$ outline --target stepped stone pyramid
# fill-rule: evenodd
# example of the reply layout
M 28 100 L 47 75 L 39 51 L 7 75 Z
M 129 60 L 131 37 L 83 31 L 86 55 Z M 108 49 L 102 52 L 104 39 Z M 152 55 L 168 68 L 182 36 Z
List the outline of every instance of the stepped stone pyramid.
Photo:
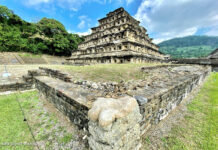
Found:
M 91 28 L 92 32 L 91 34 L 84 37 L 85 40 L 78 46 L 78 50 L 73 52 L 71 58 L 67 59 L 70 64 L 85 64 L 106 63 L 118 63 L 139 62 L 162 61 L 167 57 L 165 55 L 158 51 L 159 47 L 153 43 L 151 39 L 146 32 L 147 31 L 144 27 L 140 26 L 140 22 L 130 16 L 128 12 L 121 7 L 112 12 L 108 13 L 106 17 L 98 20 L 99 26 Z

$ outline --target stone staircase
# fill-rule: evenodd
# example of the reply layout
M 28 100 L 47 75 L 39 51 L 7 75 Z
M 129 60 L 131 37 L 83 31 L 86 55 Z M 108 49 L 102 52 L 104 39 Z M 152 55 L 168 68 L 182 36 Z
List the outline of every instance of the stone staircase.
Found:
M 14 55 L 19 62 L 21 64 L 25 64 L 25 63 L 19 55 L 15 53 Z
M 12 53 L 1 53 L 0 58 L 0 64 L 6 65 L 17 64 L 21 64 L 22 62 L 23 61 L 19 61 L 16 56 Z

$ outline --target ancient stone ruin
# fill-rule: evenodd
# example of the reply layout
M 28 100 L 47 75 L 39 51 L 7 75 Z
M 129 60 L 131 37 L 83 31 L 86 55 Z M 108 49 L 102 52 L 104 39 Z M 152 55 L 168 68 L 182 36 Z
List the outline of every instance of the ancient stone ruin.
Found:
M 208 58 L 212 63 L 211 62 L 213 70 L 213 71 L 218 72 L 218 49 L 215 50 L 211 53 L 209 54 Z
M 35 88 L 39 91 L 40 95 L 48 100 L 74 124 L 87 135 L 86 142 L 91 149 L 96 150 L 138 150 L 141 145 L 141 139 L 150 127 L 154 126 L 170 114 L 170 112 L 178 106 L 183 100 L 189 96 L 192 91 L 198 87 L 204 80 L 206 76 L 210 74 L 211 70 L 211 66 L 188 65 L 165 65 L 150 67 L 142 67 L 140 71 L 148 76 L 145 79 L 135 80 L 124 82 L 113 82 L 109 81 L 104 83 L 85 80 L 78 81 L 73 75 L 61 72 L 61 71 L 48 68 L 40 68 L 36 70 L 30 70 L 27 75 L 23 76 L 23 80 L 14 83 L 10 82 L 0 83 L 0 92 L 16 90 L 22 90 Z
M 174 109 L 198 87 L 210 73 L 213 67 L 217 69 L 217 50 L 211 53 L 210 59 L 196 59 L 182 60 L 183 65 L 179 64 L 167 64 L 140 68 L 140 73 L 145 74 L 146 78 L 135 80 L 116 82 L 97 82 L 86 80 L 79 80 L 73 75 L 49 68 L 41 67 L 35 70 L 29 70 L 27 74 L 22 77 L 11 80 L 7 78 L 0 79 L 0 92 L 22 90 L 37 89 L 42 97 L 48 100 L 74 124 L 78 127 L 79 130 L 83 130 L 87 138 L 84 138 L 88 144 L 88 149 L 97 150 L 138 150 L 141 146 L 141 139 L 148 129 L 155 125 L 168 116 L 173 109 Z M 79 49 L 68 59 L 68 63 L 75 64 L 117 63 L 160 61 L 164 61 L 167 57 L 160 52 L 157 47 L 148 36 L 145 28 L 139 26 L 139 22 L 129 15 L 122 7 L 116 10 L 107 14 L 107 17 L 99 20 L 99 26 L 92 29 L 92 34 L 85 37 L 85 41 L 79 45 Z M 17 59 L 14 55 L 2 63 Z M 195 63 L 199 65 L 187 65 L 190 63 Z
M 159 51 L 158 52 L 159 47 L 153 43 L 151 38 L 146 33 L 147 30 L 143 27 L 139 25 L 141 23 L 129 15 L 130 14 L 123 9 L 125 8 L 119 8 L 112 12 L 108 13 L 106 17 L 99 20 L 99 27 L 92 27 L 92 33 L 89 35 L 84 37 L 85 41 L 78 46 L 78 50 L 73 52 L 71 58 L 67 59 L 69 63 L 74 64 L 84 64 L 107 63 L 116 63 L 137 62 L 162 61 L 167 57 Z
M 212 67 L 212 71 L 214 72 L 218 72 L 218 49 L 215 50 L 208 55 L 207 58 L 194 58 L 178 59 L 171 59 L 171 62 L 181 64 L 190 64 L 205 65 L 210 65 Z

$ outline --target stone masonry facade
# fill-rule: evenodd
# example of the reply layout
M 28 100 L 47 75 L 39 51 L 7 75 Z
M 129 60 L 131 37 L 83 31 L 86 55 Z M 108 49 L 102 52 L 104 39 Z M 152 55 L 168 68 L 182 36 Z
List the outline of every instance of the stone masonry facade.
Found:
M 167 57 L 159 51 L 159 47 L 153 43 L 151 38 L 148 37 L 147 31 L 144 27 L 140 26 L 140 22 L 135 19 L 131 16 L 130 16 L 128 12 L 123 9 L 125 8 L 119 8 L 112 12 L 108 13 L 106 17 L 99 20 L 99 26 L 91 28 L 92 32 L 91 34 L 84 37 L 84 41 L 78 46 L 78 50 L 73 52 L 71 58 L 67 59 L 68 63 L 73 64 L 85 64 L 108 63 L 117 63 L 138 62 L 162 61 Z

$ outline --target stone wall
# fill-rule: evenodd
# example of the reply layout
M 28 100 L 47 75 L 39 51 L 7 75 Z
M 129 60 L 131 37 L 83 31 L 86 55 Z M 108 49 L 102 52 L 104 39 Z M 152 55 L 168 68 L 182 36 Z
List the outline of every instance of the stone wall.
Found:
M 89 139 L 90 148 L 99 150 L 104 149 L 112 149 L 112 147 L 115 149 L 131 149 L 131 142 L 137 143 L 135 146 L 140 143 L 137 138 L 135 137 L 139 137 L 146 133 L 147 130 L 152 126 L 159 123 L 163 119 L 185 99 L 205 78 L 211 71 L 211 67 L 207 66 L 206 67 L 196 66 L 170 65 L 162 66 L 155 67 L 143 67 L 141 70 L 146 73 L 148 71 L 155 70 L 168 69 L 170 74 L 171 71 L 179 73 L 179 76 L 173 76 L 169 78 L 169 81 L 164 81 L 164 79 L 156 83 L 159 85 L 154 85 L 155 87 L 145 90 L 148 93 L 143 93 L 140 88 L 136 87 L 132 89 L 139 89 L 134 91 L 132 96 L 137 100 L 140 112 L 142 118 L 138 117 L 134 113 L 121 119 L 114 119 L 117 121 L 111 123 L 111 127 L 103 127 L 98 123 L 99 119 L 93 121 L 93 119 L 89 119 L 89 124 L 87 116 L 86 121 L 90 135 L 88 139 Z M 60 72 L 44 68 L 48 75 L 56 78 L 60 78 Z M 135 125 L 140 124 L 140 135 L 136 136 L 133 135 L 137 135 L 138 131 L 137 130 L 135 134 L 128 131 L 135 131 L 132 123 L 131 125 L 131 120 L 134 120 Z M 126 92 L 121 90 L 121 88 L 126 85 L 125 84 L 117 85 L 116 83 L 113 89 L 119 88 L 119 92 L 124 93 Z M 107 97 L 103 102 L 109 107 L 105 107 L 104 110 L 110 108 L 107 102 Z M 51 99 L 59 99 L 54 92 L 48 95 L 56 95 Z M 59 103 L 59 102 L 55 104 L 59 107 L 65 107 L 65 105 Z M 49 90 L 45 88 L 44 96 Z M 95 107 L 94 104 L 89 108 L 93 109 Z M 91 109 L 86 109 L 85 115 L 87 115 L 87 111 Z M 118 141 L 123 138 L 124 143 L 122 143 L 122 139 L 120 142 Z M 38 87 L 39 90 L 43 89 L 43 87 Z M 97 99 L 94 103 L 98 102 L 98 97 Z M 137 139 L 136 142 L 132 139 Z M 129 122 L 128 125 L 124 123 Z M 71 83 L 75 83 L 72 80 Z M 100 87 L 102 85 L 97 85 Z M 117 107 L 120 109 L 122 107 Z M 72 111 L 71 113 L 76 113 Z M 86 84 L 83 85 L 86 87 Z M 145 86 L 146 89 L 146 85 L 142 85 Z M 124 88 L 128 88 L 128 86 Z M 98 104 L 99 106 L 102 104 Z M 76 108 L 80 106 L 76 106 Z M 131 139 L 130 141 L 127 140 Z
M 36 89 L 40 92 L 40 95 L 44 98 L 48 100 L 55 105 L 55 107 L 70 119 L 79 129 L 84 129 L 82 128 L 88 129 L 88 111 L 90 107 L 89 105 L 85 103 L 80 101 L 80 99 L 83 99 L 81 95 L 84 94 L 84 95 L 88 95 L 87 91 L 86 91 L 82 89 L 76 85 L 70 85 L 73 83 L 67 83 L 71 81 L 69 81 L 69 76 L 66 74 L 62 73 L 59 71 L 46 68 L 41 68 L 40 66 L 40 69 L 36 70 L 29 70 L 27 75 L 23 77 L 26 82 L 34 85 Z
M 22 81 L 13 82 L 7 81 L 9 82 L 0 83 L 0 92 L 13 91 L 19 91 L 28 90 L 33 88 L 32 84 L 27 83 Z
M 192 64 L 207 65 L 211 65 L 211 60 L 210 59 L 202 58 L 196 59 L 198 58 L 194 59 L 171 59 L 172 62 L 175 62 L 181 64 Z
M 55 105 L 55 107 L 68 117 L 71 121 L 81 129 L 85 128 L 88 129 L 88 110 L 89 108 L 87 106 L 80 103 L 76 100 L 69 96 L 60 89 L 58 89 L 48 84 L 48 82 L 43 82 L 43 77 L 35 77 L 35 85 L 36 89 L 38 89 L 42 97 L 46 98 L 48 100 Z
M 0 65 L 12 65 L 29 64 L 53 64 L 60 65 L 65 63 L 66 61 L 65 59 L 68 57 L 61 57 L 46 55 L 39 56 L 35 56 L 31 54 L 25 53 L 25 54 L 13 52 L 0 52 Z
M 217 72 L 218 72 L 218 67 L 216 66 L 214 67 L 213 67 L 212 71 Z
M 170 64 L 168 65 L 160 65 L 156 66 L 144 67 L 140 68 L 142 69 L 140 70 L 144 72 L 157 69 L 169 67 L 173 67 L 174 65 L 174 67 L 179 66 L 183 66 L 185 65 L 174 64 Z
M 72 82 L 71 79 L 72 79 L 71 75 L 64 73 L 60 72 L 62 71 L 47 68 L 43 67 L 39 67 L 39 69 L 44 71 L 46 74 L 47 75 L 52 77 L 55 78 L 62 80 L 66 82 Z
M 144 95 L 142 94 L 133 96 L 138 100 L 138 101 L 140 108 L 140 113 L 141 113 L 143 117 L 141 123 L 140 122 L 141 128 L 141 135 L 145 134 L 148 129 L 153 125 L 157 124 L 163 119 L 167 116 L 168 116 L 170 112 L 178 106 L 198 85 L 203 82 L 205 78 L 211 71 L 211 67 L 205 67 L 205 70 L 203 70 L 196 74 L 192 75 L 185 76 L 180 78 L 177 78 L 177 82 L 173 81 L 172 83 L 168 83 L 168 84 L 165 88 L 162 83 L 159 83 L 161 88 L 159 88 L 159 92 L 157 92 L 151 95 L 146 94 Z
M 1 52 L 0 55 L 0 65 L 3 64 L 7 65 L 5 64 L 10 65 L 17 65 L 22 63 L 18 60 L 20 59 L 17 59 L 16 55 L 13 54 L 15 53 Z
M 175 63 L 184 64 L 191 64 L 206 65 L 211 65 L 213 69 L 213 71 L 217 72 L 218 63 L 218 59 L 212 59 L 204 58 L 200 58 L 198 59 L 171 59 L 170 61 Z
M 55 107 L 65 115 L 80 129 L 88 129 L 88 111 L 90 108 L 89 102 L 88 102 L 83 99 L 88 99 L 84 96 L 90 96 L 90 93 L 83 89 L 78 85 L 74 85 L 68 81 L 69 77 L 68 74 L 61 73 L 60 71 L 46 68 L 39 68 L 41 69 L 33 70 L 29 70 L 27 75 L 23 76 L 23 79 L 20 80 L 20 83 L 8 84 L 0 84 L 0 92 L 20 90 L 25 90 L 33 88 L 36 88 L 39 92 L 41 96 L 42 97 L 48 100 L 55 105 Z
M 22 91 L 32 89 L 34 88 L 33 80 L 33 76 L 37 75 L 38 70 L 36 71 L 29 71 L 28 75 L 23 76 L 23 78 L 18 76 L 18 77 L 5 72 L 5 73 L 9 75 L 8 76 L 4 76 L 4 71 L 1 77 L 0 75 L 0 92 L 15 91 Z

